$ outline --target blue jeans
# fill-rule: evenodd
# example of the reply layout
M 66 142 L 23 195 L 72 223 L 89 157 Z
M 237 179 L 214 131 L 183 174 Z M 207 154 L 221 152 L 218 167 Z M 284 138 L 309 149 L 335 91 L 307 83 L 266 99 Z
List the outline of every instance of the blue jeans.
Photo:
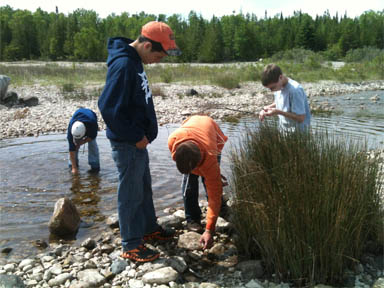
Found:
M 112 156 L 116 164 L 119 176 L 118 193 L 118 212 L 121 238 L 124 252 L 135 248 L 141 244 L 144 235 L 155 231 L 158 227 L 153 201 L 152 195 L 151 178 L 149 166 L 149 159 L 147 149 L 139 149 L 134 145 L 123 142 L 118 142 L 110 140 L 112 151 Z
M 199 176 L 194 174 L 183 174 L 182 185 L 182 191 L 186 221 L 189 222 L 193 221 L 199 223 L 201 222 L 201 215 L 202 213 L 199 204 L 199 184 L 198 182 Z M 204 181 L 204 177 L 202 177 L 202 181 L 206 192 L 206 189 Z
M 202 213 L 200 208 L 198 198 L 199 200 L 199 185 L 198 180 L 199 176 L 194 174 L 183 174 L 182 185 L 182 194 L 183 198 L 186 221 L 189 222 L 193 221 L 199 223 L 201 222 L 201 215 Z M 205 183 L 204 177 L 201 177 L 207 199 L 208 199 Z M 221 159 L 221 153 L 216 157 L 220 165 Z M 224 201 L 221 202 L 224 203 Z
M 100 169 L 99 151 L 96 139 L 91 140 L 93 141 L 88 142 L 88 164 L 90 165 L 91 169 L 97 170 Z M 78 151 L 77 150 L 75 154 L 76 156 L 76 161 L 78 168 L 79 166 L 78 154 L 81 149 L 81 146 Z M 70 160 L 68 160 L 68 164 L 71 169 L 72 164 L 71 164 Z

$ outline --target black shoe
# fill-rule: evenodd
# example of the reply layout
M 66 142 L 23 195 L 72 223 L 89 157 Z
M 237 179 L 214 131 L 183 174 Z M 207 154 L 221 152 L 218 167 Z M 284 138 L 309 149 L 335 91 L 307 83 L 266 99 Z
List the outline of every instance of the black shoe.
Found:
M 163 229 L 160 225 L 157 230 L 149 234 L 144 235 L 143 239 L 145 240 L 143 241 L 158 240 L 169 240 L 173 238 L 175 234 L 175 231 L 170 229 Z
M 125 251 L 122 252 L 121 257 L 127 259 L 133 260 L 139 262 L 149 262 L 159 258 L 160 254 L 157 252 L 144 246 L 145 245 L 140 245 L 136 248 L 131 250 Z

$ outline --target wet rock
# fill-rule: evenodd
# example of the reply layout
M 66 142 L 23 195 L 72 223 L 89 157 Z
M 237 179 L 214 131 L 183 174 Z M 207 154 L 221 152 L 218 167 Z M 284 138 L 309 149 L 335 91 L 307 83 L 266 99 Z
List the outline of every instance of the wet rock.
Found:
M 15 275 L 0 275 L 0 287 L 4 287 L 6 288 L 10 287 L 15 288 L 23 288 L 25 287 L 24 283 L 20 277 Z
M 5 247 L 7 248 L 3 248 L 1 251 L 2 254 L 9 254 L 13 249 L 10 247 Z
M 91 250 L 95 248 L 96 246 L 96 242 L 95 240 L 91 238 L 87 238 L 81 245 L 81 247 L 83 247 L 89 250 Z
M 76 207 L 69 198 L 61 198 L 56 202 L 54 211 L 49 223 L 49 229 L 51 233 L 56 235 L 60 237 L 65 237 L 69 235 L 75 235 L 79 227 L 80 223 L 80 217 Z
M 35 240 L 34 242 L 33 240 L 33 245 L 38 248 L 44 249 L 48 247 L 48 245 L 46 241 L 44 240 Z
M 119 223 L 118 214 L 116 213 L 108 217 L 106 223 L 109 227 L 114 228 L 119 228 Z
M 380 100 L 380 97 L 378 95 L 374 95 L 374 96 L 370 98 L 371 101 L 376 102 Z

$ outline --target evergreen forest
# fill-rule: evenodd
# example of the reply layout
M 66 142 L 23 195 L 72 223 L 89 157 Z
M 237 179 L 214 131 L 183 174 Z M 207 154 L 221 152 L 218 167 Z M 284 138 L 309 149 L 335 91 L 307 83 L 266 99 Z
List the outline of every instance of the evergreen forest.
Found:
M 350 18 L 346 15 L 330 16 L 328 11 L 314 19 L 306 13 L 297 10 L 293 16 L 285 17 L 281 14 L 259 18 L 253 14 L 232 14 L 207 20 L 192 10 L 186 19 L 178 14 L 167 16 L 163 14 L 156 15 L 143 13 L 135 14 L 123 13 L 119 15 L 112 14 L 105 18 L 101 18 L 92 10 L 78 9 L 66 15 L 58 11 L 49 13 L 39 9 L 34 12 L 26 10 L 15 10 L 8 6 L 1 6 L 0 11 L 0 61 L 36 60 L 89 61 L 105 61 L 107 57 L 106 43 L 109 37 L 121 36 L 134 39 L 139 35 L 141 26 L 152 20 L 164 21 L 170 25 L 175 33 L 176 41 L 183 53 L 180 57 L 167 57 L 165 61 L 188 63 L 192 62 L 211 63 L 242 61 L 256 61 L 262 58 L 267 58 L 279 52 L 299 48 L 319 53 L 328 60 L 340 60 L 351 50 L 366 47 L 382 50 L 384 46 L 384 11 L 365 11 L 358 17 Z

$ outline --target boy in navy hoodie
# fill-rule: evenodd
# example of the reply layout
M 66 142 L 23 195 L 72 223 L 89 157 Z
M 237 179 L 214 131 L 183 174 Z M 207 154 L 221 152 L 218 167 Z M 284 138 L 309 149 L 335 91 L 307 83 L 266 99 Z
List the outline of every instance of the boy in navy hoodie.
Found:
M 156 115 L 152 99 L 152 95 L 146 74 L 143 68 L 143 64 L 157 63 L 164 57 L 168 55 L 179 56 L 181 52 L 176 45 L 173 32 L 169 26 L 162 22 L 151 21 L 142 27 L 141 35 L 135 41 L 120 37 L 108 39 L 108 50 L 109 54 L 107 62 L 108 68 L 105 87 L 98 101 L 98 107 L 107 126 L 106 136 L 110 140 L 113 158 L 117 167 L 119 175 L 118 196 L 118 211 L 123 250 L 121 257 L 141 262 L 153 261 L 159 257 L 159 253 L 144 246 L 143 241 L 152 239 L 165 240 L 170 239 L 175 235 L 173 231 L 164 230 L 161 226 L 157 224 L 152 195 L 151 179 L 148 154 L 146 146 L 157 137 L 158 127 Z

